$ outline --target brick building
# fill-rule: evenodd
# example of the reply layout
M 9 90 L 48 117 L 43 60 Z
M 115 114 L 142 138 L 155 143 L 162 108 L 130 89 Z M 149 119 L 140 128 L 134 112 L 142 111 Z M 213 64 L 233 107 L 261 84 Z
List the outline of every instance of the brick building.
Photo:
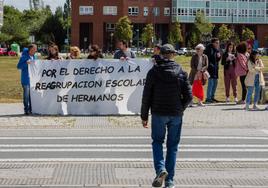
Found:
M 171 0 L 99 0 L 72 0 L 72 45 L 76 45 L 83 49 L 87 47 L 90 44 L 97 44 L 105 49 L 114 49 L 114 43 L 115 39 L 113 35 L 114 31 L 114 27 L 119 18 L 128 15 L 133 24 L 134 34 L 132 44 L 136 45 L 140 37 L 143 27 L 150 22 L 154 24 L 155 31 L 157 38 L 161 41 L 166 42 L 169 29 L 169 25 L 171 21 L 170 13 L 171 7 Z
M 128 15 L 133 24 L 133 28 L 134 34 L 132 44 L 137 46 L 137 42 L 140 38 L 141 33 L 144 26 L 149 23 L 153 23 L 155 30 L 157 41 L 158 42 L 166 43 L 170 25 L 172 21 L 179 20 L 182 26 L 183 35 L 186 43 L 190 34 L 191 28 L 197 11 L 203 11 L 210 22 L 216 25 L 215 31 L 222 23 L 226 24 L 233 25 L 237 33 L 241 34 L 243 26 L 249 27 L 255 34 L 256 38 L 259 42 L 259 46 L 262 47 L 266 45 L 265 38 L 268 34 L 268 0 L 72 0 L 72 45 L 76 45 L 83 49 L 87 47 L 90 44 L 97 44 L 105 50 L 110 49 L 114 49 L 114 45 L 115 39 L 113 34 L 114 32 L 114 27 L 119 18 Z

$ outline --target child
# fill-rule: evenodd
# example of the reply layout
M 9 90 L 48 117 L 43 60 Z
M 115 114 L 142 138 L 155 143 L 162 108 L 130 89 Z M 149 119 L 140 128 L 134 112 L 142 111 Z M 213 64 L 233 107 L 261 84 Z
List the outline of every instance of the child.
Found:
M 248 64 L 248 68 L 249 70 L 246 77 L 245 82 L 246 85 L 248 90 L 247 89 L 246 103 L 245 110 L 249 110 L 249 106 L 251 101 L 252 93 L 253 95 L 253 91 L 255 88 L 255 92 L 254 101 L 253 110 L 259 110 L 259 107 L 258 109 L 257 105 L 260 95 L 260 87 L 263 86 L 264 86 L 265 82 L 264 81 L 264 77 L 262 71 L 264 67 L 264 66 L 261 59 L 259 59 L 259 55 L 257 51 L 253 50 L 250 56 Z

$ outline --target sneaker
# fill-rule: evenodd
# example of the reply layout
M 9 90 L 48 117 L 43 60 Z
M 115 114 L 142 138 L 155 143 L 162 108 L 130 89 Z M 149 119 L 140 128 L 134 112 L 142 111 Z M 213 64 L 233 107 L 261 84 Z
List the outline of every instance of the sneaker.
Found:
M 249 111 L 250 109 L 248 104 L 246 104 L 244 108 L 244 110 Z
M 167 181 L 165 184 L 165 188 L 175 188 L 175 186 L 173 182 L 174 181 Z
M 198 102 L 198 106 L 202 107 L 206 106 L 202 103 L 204 102 Z
M 219 103 L 219 101 L 214 98 L 213 97 L 212 102 Z
M 226 103 L 229 103 L 230 102 L 230 98 L 228 96 L 226 99 Z
M 164 181 L 168 174 L 167 171 L 163 170 L 155 177 L 155 178 L 152 184 L 153 187 L 162 187 L 162 185 Z
M 260 108 L 256 105 L 254 105 L 253 108 L 253 110 L 260 110 Z
M 238 98 L 235 98 L 234 101 L 237 105 L 238 103 Z
M 214 102 L 212 100 L 206 99 L 205 103 L 207 103 L 208 104 Z
M 245 104 L 245 101 L 241 100 L 236 103 L 238 104 Z

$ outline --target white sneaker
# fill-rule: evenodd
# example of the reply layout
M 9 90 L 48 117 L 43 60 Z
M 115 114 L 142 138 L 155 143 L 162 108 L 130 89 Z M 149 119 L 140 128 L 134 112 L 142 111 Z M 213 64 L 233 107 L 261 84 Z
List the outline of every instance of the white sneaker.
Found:
M 230 98 L 228 96 L 226 99 L 226 103 L 229 103 L 230 102 Z
M 238 102 L 238 98 L 235 98 L 234 101 L 237 105 Z

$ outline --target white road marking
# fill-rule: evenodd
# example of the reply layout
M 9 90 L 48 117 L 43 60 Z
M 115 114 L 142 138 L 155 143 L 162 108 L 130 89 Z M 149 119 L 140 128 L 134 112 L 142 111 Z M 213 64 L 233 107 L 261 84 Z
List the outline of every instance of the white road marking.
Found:
M 0 144 L 0 148 L 151 148 L 152 146 L 153 145 L 147 144 Z M 268 148 L 268 145 L 244 144 L 194 144 L 193 145 L 189 144 L 181 144 L 180 143 L 179 148 Z
M 15 159 L 17 158 L 13 158 L 11 159 L 7 158 L 5 159 L 0 159 L 0 162 L 151 162 L 154 160 L 151 158 L 27 158 L 23 159 L 21 158 Z M 225 162 L 268 162 L 268 158 L 177 158 L 177 161 L 186 162 L 211 162 L 215 161 L 216 162 L 218 161 Z
M 108 140 L 127 139 L 132 139 L 136 140 L 141 139 L 151 139 L 151 137 L 149 136 L 118 136 L 110 137 L 112 136 L 107 137 L 103 136 L 91 137 L 57 137 L 53 136 L 55 137 L 0 137 L 0 140 L 52 140 L 50 139 L 59 140 L 97 140 L 95 139 L 102 140 Z M 185 139 L 229 139 L 248 140 L 268 140 L 268 135 L 267 137 L 263 136 L 219 136 L 183 136 L 180 138 Z
M 33 149 L 0 149 L 0 152 L 151 152 L 152 150 L 151 148 L 147 149 L 131 149 L 123 148 L 125 149 L 120 148 L 116 149 L 104 148 L 83 148 L 85 149 L 71 148 L 66 149 L 60 148 L 55 148 L 44 149 L 37 148 Z M 179 152 L 268 152 L 268 149 L 209 149 L 203 148 L 205 149 L 179 149 Z M 166 151 L 166 149 L 163 150 Z

